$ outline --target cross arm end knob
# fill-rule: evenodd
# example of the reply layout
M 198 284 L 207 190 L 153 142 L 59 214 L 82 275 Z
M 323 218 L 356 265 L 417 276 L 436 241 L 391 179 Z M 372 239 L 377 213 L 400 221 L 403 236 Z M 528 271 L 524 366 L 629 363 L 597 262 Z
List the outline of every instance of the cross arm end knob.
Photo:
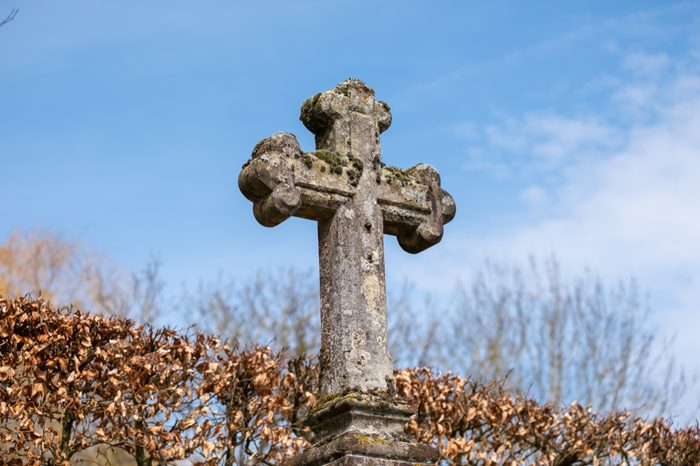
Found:
M 374 119 L 379 132 L 384 132 L 390 126 L 392 118 L 390 108 L 385 102 L 376 100 L 374 96 L 374 90 L 358 79 L 350 78 L 337 85 L 334 89 L 316 94 L 305 101 L 302 105 L 300 119 L 311 132 L 318 135 L 333 127 L 334 122 L 348 117 L 353 112 L 369 115 Z
M 444 225 L 450 222 L 456 214 L 456 205 L 454 199 L 448 192 L 441 188 L 439 172 L 432 166 L 428 164 L 419 164 L 407 171 L 408 175 L 420 183 L 428 187 L 428 195 L 430 199 L 430 214 L 418 225 L 414 228 L 406 228 L 401 230 L 397 236 L 401 248 L 410 253 L 419 253 L 440 242 L 444 231 Z
M 292 158 L 302 153 L 295 136 L 289 133 L 277 133 L 259 142 L 253 151 L 251 159 L 245 164 L 239 176 L 238 181 L 239 188 L 246 198 L 253 202 L 253 210 L 255 218 L 260 224 L 270 227 L 277 225 L 296 213 L 301 205 L 301 191 L 295 186 L 293 173 L 287 159 Z

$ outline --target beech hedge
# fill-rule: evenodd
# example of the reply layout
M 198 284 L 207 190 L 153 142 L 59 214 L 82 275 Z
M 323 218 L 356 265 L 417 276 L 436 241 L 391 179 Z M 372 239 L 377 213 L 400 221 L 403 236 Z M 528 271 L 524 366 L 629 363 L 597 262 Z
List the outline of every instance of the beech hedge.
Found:
M 43 300 L 0 299 L 0 457 L 5 464 L 52 465 L 72 464 L 87 451 L 120 451 L 138 465 L 171 464 L 179 460 L 208 465 L 277 464 L 310 446 L 314 436 L 303 424 L 304 415 L 318 403 L 318 367 L 311 357 L 290 357 L 263 347 L 240 349 L 211 335 L 134 324 L 129 320 L 82 313 L 68 309 L 55 309 Z M 555 406 L 510 394 L 497 382 L 485 383 L 451 374 L 435 373 L 427 368 L 396 370 L 396 393 L 418 409 L 405 428 L 416 440 L 435 445 L 441 452 L 440 464 L 573 466 L 578 465 L 700 465 L 700 427 L 675 428 L 663 419 L 643 419 L 626 412 L 599 414 L 578 404 Z

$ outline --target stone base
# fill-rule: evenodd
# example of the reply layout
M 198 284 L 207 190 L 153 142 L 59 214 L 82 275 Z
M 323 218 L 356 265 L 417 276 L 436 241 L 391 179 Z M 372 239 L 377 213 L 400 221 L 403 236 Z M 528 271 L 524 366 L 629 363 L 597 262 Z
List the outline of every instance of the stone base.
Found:
M 409 466 L 407 465 L 416 466 L 428 465 L 433 463 L 415 463 L 403 461 L 391 460 L 351 455 L 347 455 L 326 465 L 331 466 Z
M 413 411 L 408 405 L 392 398 L 384 396 L 358 393 L 351 393 L 323 402 L 307 419 L 307 423 L 316 434 L 317 440 L 313 447 L 288 461 L 286 466 L 359 465 L 370 465 L 393 466 L 434 464 L 438 458 L 438 451 L 432 447 L 413 442 L 403 431 Z
M 336 438 L 326 443 L 314 445 L 312 448 L 293 458 L 288 462 L 286 466 L 359 465 L 381 465 L 386 466 L 425 465 L 434 464 L 437 459 L 437 451 L 433 448 L 426 445 L 379 437 L 348 433 Z

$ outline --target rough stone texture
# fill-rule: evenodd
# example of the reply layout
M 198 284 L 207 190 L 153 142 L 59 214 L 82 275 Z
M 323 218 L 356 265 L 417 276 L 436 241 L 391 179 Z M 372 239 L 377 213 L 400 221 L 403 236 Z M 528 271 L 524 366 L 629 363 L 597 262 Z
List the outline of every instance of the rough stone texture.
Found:
M 381 438 L 392 438 L 409 441 L 404 432 L 404 426 L 414 412 L 410 406 L 397 400 L 385 393 L 376 394 L 356 392 L 349 392 L 343 395 L 334 396 L 320 402 L 307 419 L 307 424 L 315 431 L 317 442 L 324 442 L 330 438 L 350 433 Z
M 342 462 L 337 464 L 397 464 L 394 460 L 420 462 L 430 458 L 410 455 L 413 450 L 425 452 L 425 447 L 408 443 L 401 439 L 400 432 L 409 410 L 394 400 L 384 401 L 379 410 L 376 396 L 393 392 L 392 361 L 387 348 L 387 334 L 383 234 L 396 235 L 402 248 L 411 253 L 419 252 L 441 241 L 444 225 L 455 216 L 455 204 L 451 196 L 441 188 L 439 174 L 431 165 L 421 164 L 407 170 L 386 166 L 381 161 L 379 134 L 391 125 L 389 105 L 374 98 L 374 91 L 357 79 L 349 79 L 330 90 L 306 99 L 301 110 L 301 120 L 316 137 L 316 152 L 303 152 L 293 134 L 278 133 L 258 143 L 239 177 L 239 186 L 244 195 L 254 203 L 254 216 L 263 226 L 275 226 L 291 216 L 317 220 L 318 226 L 321 290 L 321 396 L 327 398 L 352 393 L 375 394 L 375 399 L 366 400 L 342 412 L 328 410 L 310 421 L 319 437 L 325 446 L 307 452 L 305 464 L 324 464 L 315 461 L 336 461 L 335 452 L 352 436 L 362 435 L 395 440 L 375 443 L 375 447 L 362 449 L 358 457 L 389 458 L 389 462 Z M 330 431 L 328 426 L 348 421 L 345 429 Z
M 436 461 L 436 451 L 431 447 L 412 442 L 404 432 L 404 427 L 414 411 L 411 407 L 385 395 L 381 396 L 356 392 L 351 392 L 327 401 L 308 416 L 307 422 L 317 435 L 317 440 L 314 447 L 289 461 L 286 466 L 307 466 L 327 464 L 359 464 L 428 464 Z
M 433 464 L 437 458 L 434 448 L 419 444 L 400 441 L 394 439 L 360 434 L 346 434 L 334 438 L 326 443 L 317 444 L 311 449 L 287 461 L 286 466 L 317 466 L 331 464 L 336 465 L 421 465 Z

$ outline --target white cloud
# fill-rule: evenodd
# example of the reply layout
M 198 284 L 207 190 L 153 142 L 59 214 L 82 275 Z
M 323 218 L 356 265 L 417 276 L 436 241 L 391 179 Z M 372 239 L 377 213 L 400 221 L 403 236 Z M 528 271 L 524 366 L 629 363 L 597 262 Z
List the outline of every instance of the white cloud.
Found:
M 654 86 L 647 84 L 640 84 L 627 86 L 619 90 L 613 95 L 613 99 L 618 101 L 622 104 L 630 106 L 633 110 L 637 108 L 647 108 L 653 104 L 656 90 Z
M 653 54 L 642 52 L 634 52 L 627 55 L 623 58 L 622 66 L 640 76 L 645 77 L 653 76 L 657 75 L 668 68 L 671 62 L 670 58 L 665 54 L 661 53 L 657 54 Z
M 556 115 L 528 115 L 525 119 L 524 130 L 533 137 L 532 153 L 535 155 L 548 160 L 555 160 L 572 155 L 583 150 L 598 147 L 606 147 L 613 144 L 616 138 L 614 129 L 592 118 L 568 118 Z
M 700 277 L 700 76 L 684 74 L 657 84 L 656 110 L 650 122 L 624 127 L 615 127 L 591 118 L 577 119 L 554 116 L 542 117 L 524 116 L 519 125 L 509 122 L 505 128 L 522 127 L 513 140 L 528 141 L 519 147 L 533 159 L 568 157 L 556 168 L 562 176 L 562 183 L 547 193 L 525 191 L 523 195 L 526 199 L 557 198 L 552 215 L 535 224 L 513 225 L 511 231 L 504 231 L 481 246 L 515 256 L 532 251 L 556 252 L 570 263 L 591 265 L 618 274 L 634 274 L 649 280 L 654 287 L 664 282 L 663 276 L 675 276 L 681 271 L 691 277 Z M 504 130 L 501 138 L 509 139 Z
M 466 161 L 462 167 L 468 171 L 482 171 L 500 177 L 526 172 L 538 172 L 558 170 L 563 166 L 595 156 L 603 151 L 621 145 L 623 136 L 616 127 L 590 116 L 572 117 L 546 112 L 531 112 L 520 118 L 505 118 L 497 123 L 487 125 L 481 130 L 470 125 L 460 125 L 455 127 L 455 133 L 468 140 L 469 147 L 465 150 Z M 461 129 L 468 128 L 468 133 Z
M 545 189 L 540 186 L 532 185 L 527 187 L 527 188 L 520 192 L 519 198 L 525 203 L 532 208 L 536 209 L 540 208 L 548 202 L 549 202 L 548 194 Z
M 484 129 L 486 153 L 493 147 L 505 150 L 499 162 L 518 166 L 529 163 L 558 176 L 561 182 L 553 185 L 534 183 L 520 192 L 518 201 L 539 215 L 523 217 L 520 212 L 485 236 L 447 228 L 445 242 L 421 270 L 412 270 L 420 282 L 436 289 L 448 290 L 453 276 L 469 276 L 470 269 L 485 256 L 519 262 L 532 253 L 543 256 L 555 253 L 569 271 L 589 266 L 610 280 L 635 276 L 650 295 L 661 324 L 660 331 L 666 335 L 676 334 L 680 361 L 700 371 L 696 355 L 700 353 L 700 74 L 691 63 L 671 64 L 662 59 L 644 60 L 637 56 L 635 66 L 653 71 L 674 65 L 681 71 L 665 78 L 643 79 L 653 98 L 637 100 L 649 117 L 623 124 L 624 119 L 599 118 L 594 115 L 581 117 L 536 113 L 506 119 L 499 125 L 491 125 Z M 634 93 L 639 80 L 631 80 L 611 90 L 610 101 L 612 106 L 621 104 L 616 96 Z M 412 268 L 409 260 L 401 263 L 404 270 Z
M 554 248 L 560 255 L 572 255 L 576 263 L 586 263 L 618 273 L 636 273 L 655 279 L 661 271 L 678 268 L 700 274 L 700 185 L 700 97 L 691 105 L 684 104 L 685 110 L 674 109 L 664 122 L 630 130 L 630 139 L 626 146 L 600 162 L 581 165 L 582 169 L 569 176 L 564 187 L 560 188 L 556 194 L 560 201 L 555 215 L 535 225 L 523 225 L 506 234 L 505 247 L 514 253 Z

